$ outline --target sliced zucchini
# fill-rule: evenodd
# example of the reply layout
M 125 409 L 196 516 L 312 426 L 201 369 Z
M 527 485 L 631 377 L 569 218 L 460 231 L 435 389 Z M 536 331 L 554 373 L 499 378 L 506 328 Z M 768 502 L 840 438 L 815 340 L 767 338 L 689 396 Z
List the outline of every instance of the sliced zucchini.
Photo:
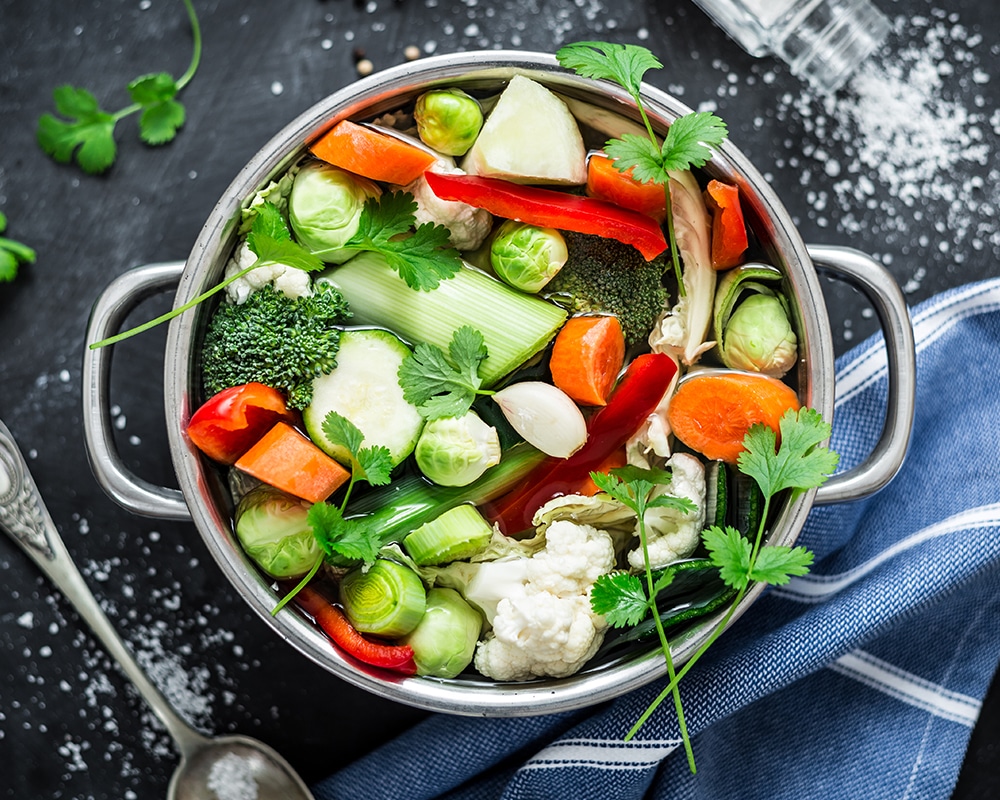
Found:
M 345 464 L 351 463 L 347 449 L 329 440 L 323 429 L 323 420 L 334 410 L 352 423 L 363 433 L 363 447 L 383 446 L 388 448 L 394 466 L 403 461 L 413 450 L 425 422 L 415 407 L 404 399 L 397 375 L 400 364 L 412 351 L 392 332 L 380 329 L 353 329 L 341 333 L 336 370 L 313 381 L 313 401 L 303 412 L 303 421 L 312 440 L 332 457 Z

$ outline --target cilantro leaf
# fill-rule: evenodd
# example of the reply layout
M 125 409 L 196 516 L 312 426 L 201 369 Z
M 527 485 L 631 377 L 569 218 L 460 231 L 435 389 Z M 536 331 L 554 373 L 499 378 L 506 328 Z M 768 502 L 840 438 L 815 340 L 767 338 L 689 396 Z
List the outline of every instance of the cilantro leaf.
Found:
M 70 121 L 66 121 L 49 114 L 43 114 L 39 119 L 36 133 L 38 142 L 44 151 L 59 163 L 68 163 L 75 158 L 80 167 L 90 174 L 97 174 L 106 170 L 115 161 L 116 147 L 114 136 L 116 117 L 100 109 L 95 96 L 85 89 L 65 85 L 53 90 L 53 97 L 58 113 Z
M 265 202 L 259 207 L 247 237 L 247 246 L 258 257 L 254 264 L 242 272 L 247 272 L 266 262 L 278 263 L 310 272 L 315 272 L 324 269 L 326 265 L 321 259 L 306 248 L 292 240 L 290 232 L 282 214 L 273 203 Z
M 409 287 L 416 290 L 433 290 L 442 280 L 452 277 L 462 266 L 461 258 L 449 241 L 450 233 L 446 227 L 430 223 L 422 224 L 410 233 L 415 223 L 416 202 L 411 194 L 406 192 L 388 192 L 377 198 L 368 198 L 360 216 L 358 230 L 344 247 L 376 252 L 383 256 L 391 268 L 396 270 Z
M 0 282 L 12 282 L 16 276 L 19 264 L 34 263 L 37 253 L 31 248 L 14 240 L 0 236 Z M 7 225 L 7 217 L 0 211 L 0 234 L 5 232 Z
M 632 177 L 643 183 L 653 182 L 664 186 L 670 180 L 661 162 L 662 156 L 659 147 L 647 137 L 631 134 L 625 134 L 620 138 L 607 141 L 604 148 L 606 154 L 611 158 L 616 169 L 623 172 L 632 169 Z
M 385 485 L 389 483 L 393 465 L 390 450 L 385 446 L 362 447 L 364 437 L 362 432 L 348 419 L 335 411 L 329 411 L 322 423 L 322 430 L 332 444 L 342 446 L 347 450 L 352 463 L 352 483 L 357 480 L 364 480 L 373 485 Z
M 417 344 L 412 354 L 403 359 L 398 371 L 399 382 L 406 400 L 416 406 L 421 415 L 428 419 L 463 415 L 470 407 L 477 394 L 492 393 L 481 389 L 482 381 L 478 373 L 479 367 L 488 354 L 482 333 L 469 326 L 462 326 L 453 335 L 447 355 L 439 346 L 426 343 Z
M 651 608 L 639 577 L 623 572 L 601 575 L 591 589 L 591 607 L 594 613 L 604 615 L 610 627 L 632 627 L 639 623 Z
M 709 554 L 709 558 L 713 564 L 719 568 L 721 578 L 728 585 L 737 589 L 742 589 L 747 585 L 750 579 L 752 547 L 745 537 L 735 528 L 728 526 L 724 529 L 718 526 L 711 526 L 702 532 L 702 540 Z
M 345 519 L 340 509 L 324 502 L 317 502 L 307 512 L 307 520 L 320 547 L 329 556 L 338 556 L 354 561 L 361 561 L 367 564 L 374 563 L 378 553 L 379 545 L 376 528 L 365 518 Z
M 776 435 L 771 428 L 759 424 L 751 427 L 744 440 L 745 451 L 740 454 L 738 461 L 740 471 L 756 480 L 765 496 L 770 497 L 785 489 L 805 490 L 821 485 L 835 469 L 839 458 L 837 453 L 817 446 L 830 436 L 831 428 L 814 409 L 804 408 L 797 411 L 789 409 L 779 421 L 781 444 L 776 452 Z
M 649 70 L 662 68 L 661 62 L 647 49 L 641 46 L 593 41 L 581 41 L 564 46 L 557 51 L 556 57 L 561 66 L 574 71 L 584 77 L 610 80 L 617 83 L 633 96 L 638 96 L 643 75 Z
M 137 78 L 127 86 L 132 100 L 142 108 L 142 114 L 140 118 L 140 136 L 142 140 L 151 145 L 163 144 L 173 139 L 178 129 L 185 122 L 185 108 L 174 99 L 179 89 L 178 84 L 169 73 L 162 72 Z
M 787 583 L 791 576 L 795 576 L 807 574 L 814 559 L 813 553 L 802 546 L 792 548 L 785 546 L 774 545 L 761 548 L 750 572 L 750 579 L 775 585 L 781 585 Z
M 670 126 L 661 149 L 661 164 L 664 171 L 685 169 L 704 166 L 712 156 L 712 148 L 721 145 L 729 133 L 725 122 L 711 112 L 696 112 L 684 115 L 675 120 Z

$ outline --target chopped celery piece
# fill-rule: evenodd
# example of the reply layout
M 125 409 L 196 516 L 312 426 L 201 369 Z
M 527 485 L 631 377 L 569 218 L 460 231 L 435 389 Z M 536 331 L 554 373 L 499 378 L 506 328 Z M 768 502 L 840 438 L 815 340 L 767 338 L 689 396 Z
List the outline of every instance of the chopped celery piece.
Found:
M 357 630 L 389 638 L 394 638 L 408 634 L 417 626 L 425 611 L 426 595 L 421 579 L 412 569 L 397 562 L 379 558 L 368 570 L 359 567 L 346 574 L 340 581 L 340 599 L 347 617 Z
M 341 290 L 353 313 L 352 324 L 387 327 L 412 344 L 423 342 L 436 345 L 447 351 L 455 331 L 466 324 L 483 333 L 488 354 L 478 370 L 484 385 L 490 386 L 543 349 L 566 319 L 566 311 L 542 299 L 516 291 L 486 274 L 467 266 L 429 292 L 410 289 L 380 254 L 365 252 L 340 266 L 326 270 L 316 280 L 331 282 Z
M 402 544 L 414 562 L 421 566 L 438 565 L 471 557 L 486 547 L 492 538 L 492 527 L 473 505 L 465 503 L 454 507 L 419 527 L 405 537 Z

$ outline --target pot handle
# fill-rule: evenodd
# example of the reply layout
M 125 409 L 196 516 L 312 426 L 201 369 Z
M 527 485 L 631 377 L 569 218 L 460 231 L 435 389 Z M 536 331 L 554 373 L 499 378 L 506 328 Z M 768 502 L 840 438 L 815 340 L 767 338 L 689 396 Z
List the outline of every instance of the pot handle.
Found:
M 116 447 L 110 421 L 110 375 L 112 347 L 90 349 L 89 343 L 102 340 L 118 332 L 127 315 L 143 301 L 177 283 L 185 263 L 176 261 L 151 264 L 134 268 L 115 279 L 99 296 L 93 308 L 88 325 L 82 371 L 84 394 L 83 420 L 85 441 L 92 470 L 98 482 L 111 499 L 126 509 L 144 516 L 173 520 L 191 520 L 191 515 L 179 489 L 157 486 L 139 477 L 126 467 Z
M 831 477 L 817 490 L 814 503 L 829 504 L 856 500 L 873 494 L 888 484 L 902 466 L 909 444 L 915 409 L 916 372 L 914 336 L 907 306 L 902 291 L 890 273 L 866 254 L 851 248 L 831 246 L 808 246 L 808 252 L 818 271 L 846 282 L 861 291 L 873 305 L 883 333 L 888 364 L 888 386 L 885 418 L 880 438 L 865 461 L 849 470 Z

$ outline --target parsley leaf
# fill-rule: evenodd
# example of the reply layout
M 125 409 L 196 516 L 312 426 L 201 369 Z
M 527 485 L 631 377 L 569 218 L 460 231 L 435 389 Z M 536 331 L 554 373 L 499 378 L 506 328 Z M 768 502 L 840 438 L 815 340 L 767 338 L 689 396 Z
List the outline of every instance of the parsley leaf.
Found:
M 60 86 L 53 91 L 53 99 L 57 112 L 63 119 L 47 113 L 39 117 L 35 136 L 43 151 L 59 163 L 70 163 L 73 159 L 88 174 L 99 174 L 107 170 L 115 161 L 117 150 L 114 134 L 117 121 L 141 110 L 139 125 L 141 139 L 149 145 L 160 145 L 172 140 L 185 120 L 185 107 L 175 99 L 177 94 L 193 77 L 199 65 L 201 53 L 201 37 L 200 26 L 191 0 L 184 0 L 192 30 L 193 44 L 192 59 L 186 72 L 176 81 L 167 73 L 157 73 L 138 77 L 127 85 L 133 104 L 113 113 L 101 109 L 94 95 L 86 89 L 68 85 Z
M 563 67 L 574 71 L 583 77 L 610 80 L 619 84 L 635 98 L 639 93 L 642 78 L 647 70 L 663 68 L 661 62 L 647 49 L 641 46 L 593 41 L 581 41 L 564 46 L 556 54 L 557 59 Z
M 755 479 L 766 497 L 772 496 L 785 489 L 803 490 L 819 486 L 836 468 L 839 457 L 835 452 L 818 446 L 831 435 L 831 427 L 815 409 L 803 408 L 798 411 L 788 410 L 779 421 L 781 444 L 776 453 L 776 435 L 771 428 L 759 424 L 751 427 L 744 441 L 745 451 L 740 454 L 738 464 L 741 472 Z
M 713 147 L 718 147 L 727 138 L 728 128 L 724 121 L 710 112 L 695 112 L 679 117 L 670 126 L 660 152 L 664 170 L 683 170 L 692 167 L 702 167 L 711 159 Z
M 592 587 L 590 597 L 592 610 L 597 614 L 604 615 L 609 625 L 613 627 L 632 627 L 639 623 L 650 609 L 650 604 L 643 588 L 642 582 L 638 576 L 622 572 L 601 575 Z
M 12 282 L 16 276 L 20 264 L 34 263 L 37 255 L 33 249 L 17 241 L 0 236 L 0 282 Z M 0 211 L 0 234 L 5 232 L 7 225 L 7 217 Z
M 369 564 L 374 563 L 378 553 L 379 546 L 376 527 L 365 518 L 345 519 L 340 508 L 320 501 L 311 507 L 307 515 L 307 520 L 319 545 L 327 556 L 339 556 L 352 561 L 359 561 Z
M 787 583 L 791 577 L 807 574 L 814 559 L 813 553 L 802 546 L 791 547 L 779 545 L 772 545 L 761 548 L 750 574 L 750 579 L 775 585 L 781 585 Z
M 399 367 L 398 376 L 404 399 L 416 406 L 421 415 L 428 419 L 447 417 L 460 417 L 466 413 L 477 395 L 493 393 L 480 388 L 483 382 L 478 373 L 479 367 L 488 354 L 482 333 L 470 326 L 462 326 L 453 335 L 447 355 L 439 346 L 426 343 L 417 344 L 412 354 L 406 357 Z
M 383 446 L 362 447 L 363 433 L 349 420 L 335 411 L 330 411 L 322 422 L 322 430 L 331 443 L 342 446 L 348 451 L 352 469 L 351 481 L 364 480 L 373 486 L 389 484 L 393 465 L 391 454 L 388 448 Z
M 462 266 L 461 258 L 449 240 L 450 233 L 446 227 L 431 223 L 421 224 L 410 234 L 410 230 L 414 225 L 417 206 L 412 194 L 405 192 L 389 192 L 378 198 L 368 198 L 360 216 L 358 230 L 344 247 L 375 252 L 383 256 L 391 268 L 396 270 L 409 287 L 416 290 L 433 290 L 442 280 L 452 277 Z
M 728 585 L 742 590 L 747 584 L 750 578 L 752 548 L 750 542 L 735 528 L 728 526 L 724 529 L 718 526 L 711 526 L 702 532 L 702 538 L 712 563 L 719 568 L 722 580 Z
M 282 214 L 273 203 L 264 202 L 259 208 L 247 237 L 247 245 L 257 258 L 254 264 L 238 273 L 243 275 L 266 262 L 278 263 L 311 272 L 323 270 L 326 265 L 321 259 L 306 248 L 292 240 L 291 234 Z

